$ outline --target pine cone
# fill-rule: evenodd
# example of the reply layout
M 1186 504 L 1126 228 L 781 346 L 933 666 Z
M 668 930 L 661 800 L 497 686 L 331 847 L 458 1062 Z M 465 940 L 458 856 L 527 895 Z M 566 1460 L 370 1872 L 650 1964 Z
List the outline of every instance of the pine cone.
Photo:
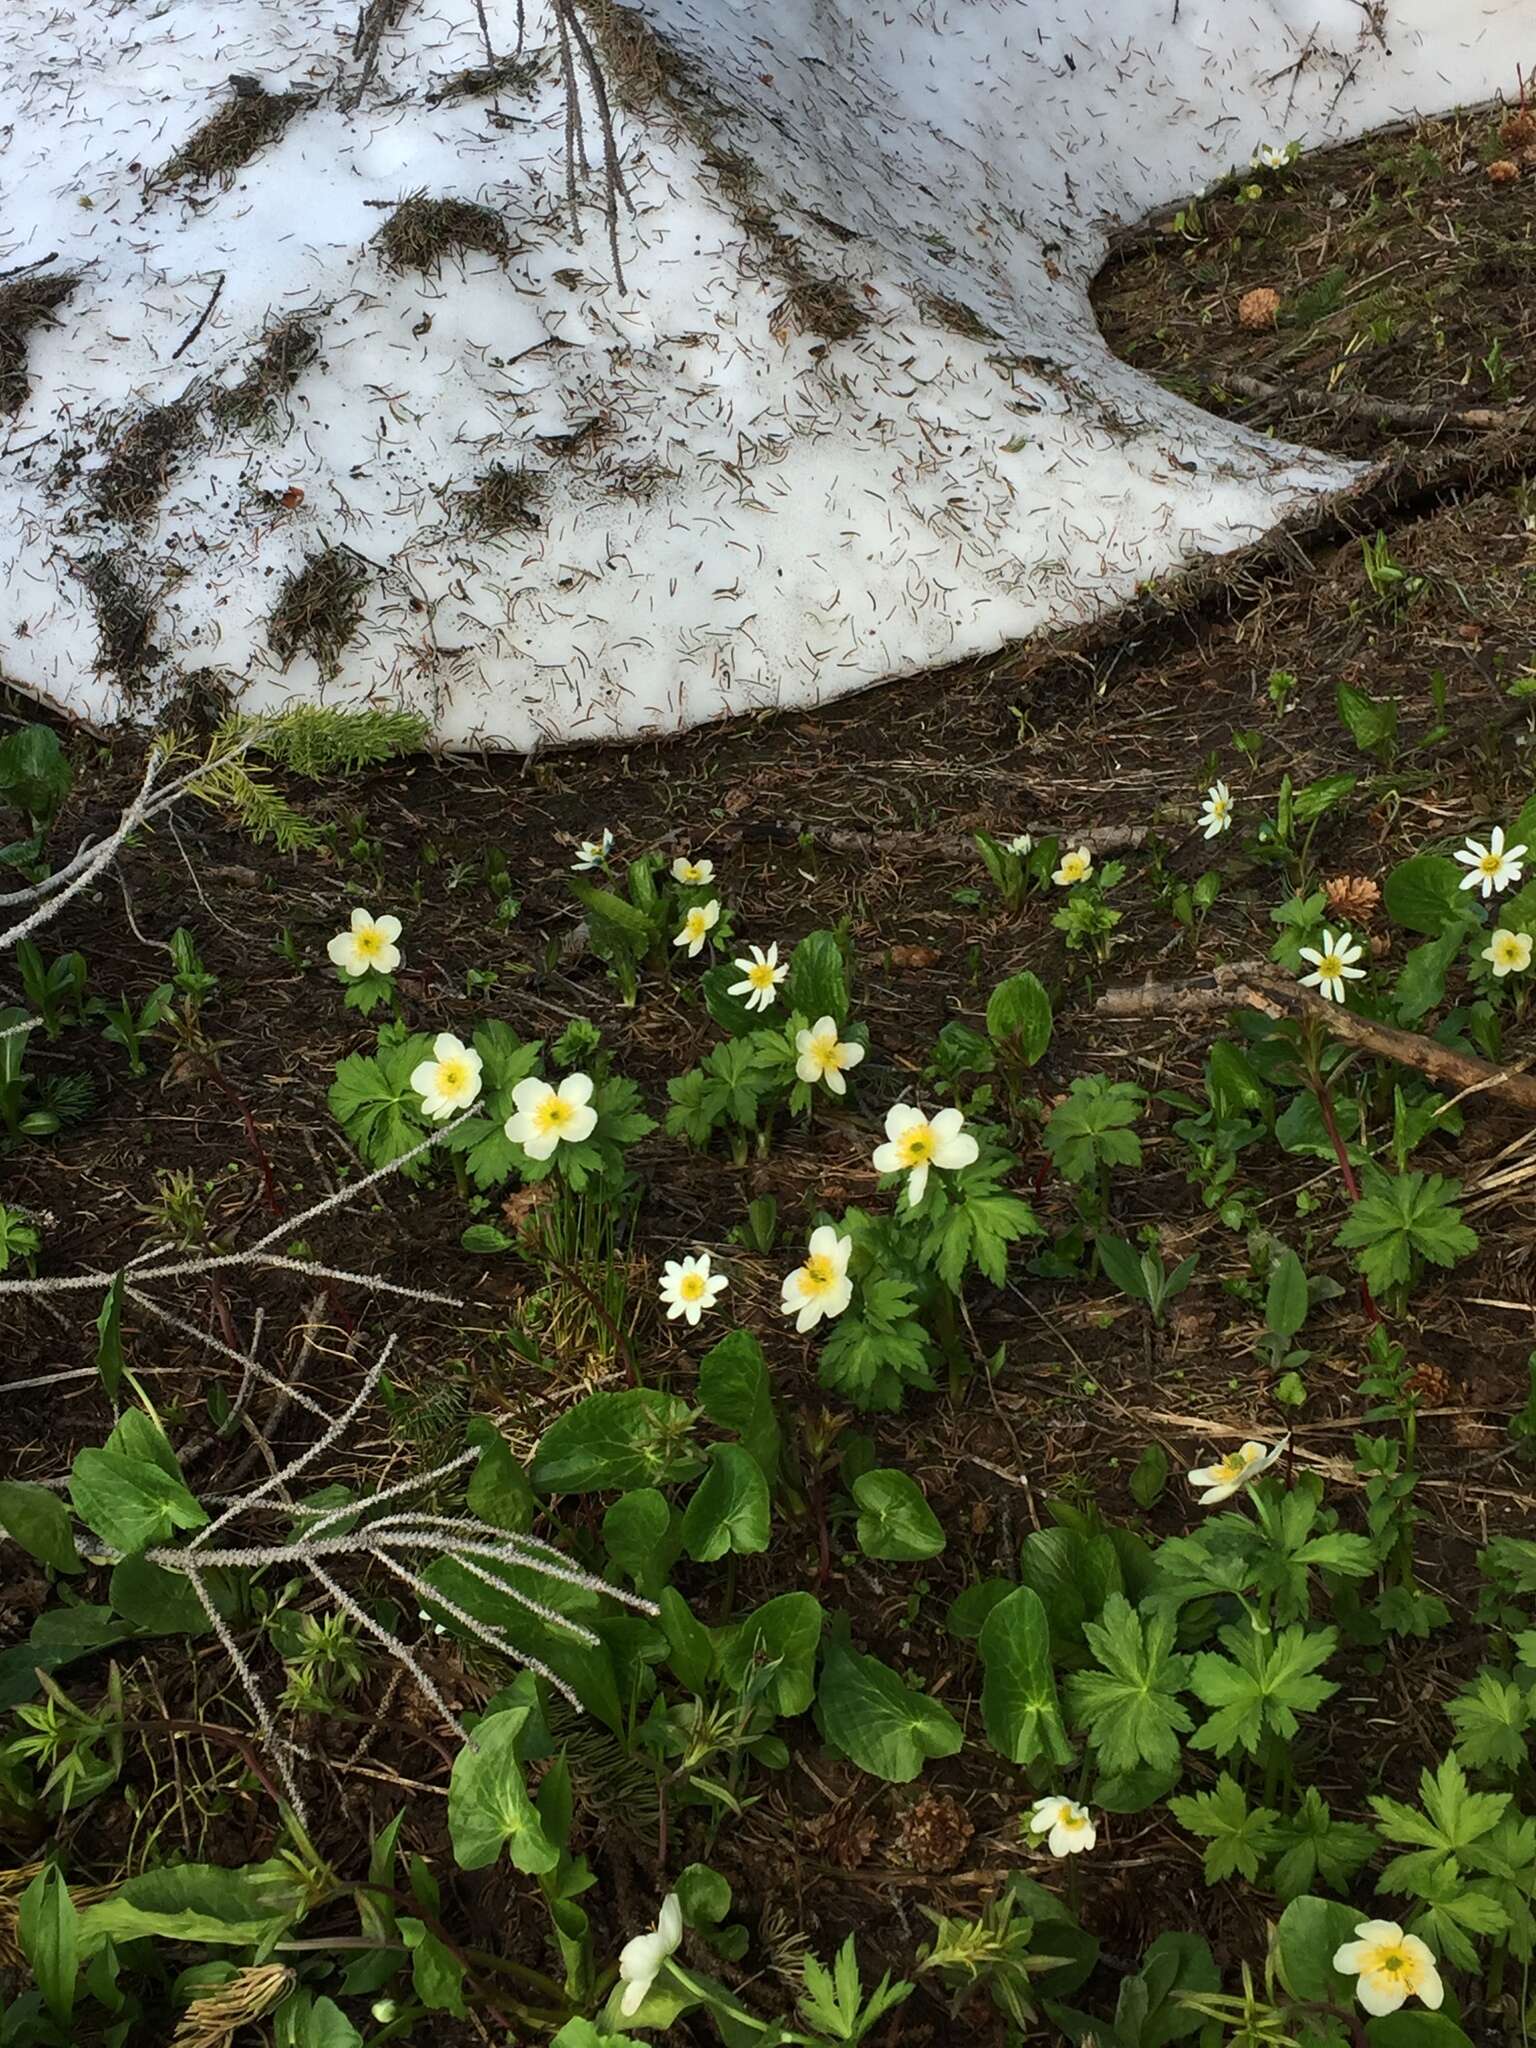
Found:
M 1502 159 L 1491 162 L 1487 168 L 1487 179 L 1494 184 L 1505 184 L 1519 180 L 1520 168 L 1517 162 L 1507 159 Z
M 1508 115 L 1502 123 L 1499 132 L 1502 143 L 1512 156 L 1518 156 L 1520 152 L 1536 143 L 1536 113 L 1522 106 Z
M 959 1866 L 973 1837 L 974 1827 L 963 1807 L 948 1794 L 925 1794 L 901 1816 L 893 1843 L 894 1853 L 914 1870 L 937 1873 L 952 1871 Z
M 1410 1375 L 1406 1383 L 1407 1390 L 1416 1396 L 1421 1405 L 1433 1408 L 1446 1407 L 1453 1403 L 1457 1389 L 1454 1381 L 1444 1367 L 1427 1361 L 1418 1365 Z
M 851 1800 L 843 1800 L 825 1814 L 806 1824 L 806 1832 L 828 1860 L 843 1869 L 854 1870 L 867 1861 L 879 1833 L 878 1824 L 868 1811 L 857 1808 Z
M 1280 296 L 1273 288 L 1257 287 L 1246 292 L 1238 302 L 1237 313 L 1240 326 L 1250 330 L 1267 330 L 1275 327 L 1280 304 Z
M 1329 911 L 1333 919 L 1350 924 L 1370 925 L 1380 905 L 1381 893 L 1378 884 L 1370 878 L 1359 875 L 1342 874 L 1326 881 L 1325 888 Z

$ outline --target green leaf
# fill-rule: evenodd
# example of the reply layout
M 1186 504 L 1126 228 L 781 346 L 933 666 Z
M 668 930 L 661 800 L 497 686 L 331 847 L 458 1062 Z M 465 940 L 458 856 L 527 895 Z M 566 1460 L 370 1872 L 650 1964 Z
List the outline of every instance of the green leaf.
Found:
M 1356 1924 L 1368 1916 L 1356 1908 L 1309 1895 L 1292 1901 L 1281 1915 L 1275 1931 L 1273 1952 L 1279 1980 L 1292 1998 L 1324 2003 L 1350 2011 L 1354 2010 L 1356 1978 L 1344 1976 L 1332 1968 L 1332 1958 L 1339 1948 L 1353 1939 Z
M 1111 1773 L 1130 1770 L 1142 1763 L 1165 1769 L 1178 1764 L 1178 1736 L 1192 1727 L 1190 1716 L 1176 1696 L 1188 1681 L 1188 1659 L 1172 1653 L 1174 1622 L 1167 1614 L 1141 1615 L 1117 1592 L 1105 1601 L 1101 1622 L 1086 1622 L 1083 1635 L 1102 1670 L 1078 1673 L 1068 1679 L 1068 1702 L 1100 1757 L 1102 1767 Z
M 605 1512 L 602 1527 L 604 1545 L 613 1563 L 630 1576 L 639 1591 L 653 1598 L 658 1595 L 681 1546 L 681 1535 L 674 1530 L 674 1512 L 666 1496 L 656 1489 L 638 1489 L 620 1496 Z
M 48 1607 L 37 1617 L 26 1640 L 0 1653 L 0 1713 L 35 1697 L 41 1689 L 37 1674 L 41 1670 L 50 1674 L 75 1661 L 131 1638 L 136 1631 L 107 1606 Z
M 0 743 L 0 795 L 40 827 L 50 825 L 71 788 L 72 769 L 56 732 L 48 725 L 37 723 L 21 727 Z
M 1169 1809 L 1182 1826 L 1205 1839 L 1204 1872 L 1208 1886 L 1238 1874 L 1254 1883 L 1261 1864 L 1276 1845 L 1277 1811 L 1264 1807 L 1250 1809 L 1243 1789 L 1227 1772 L 1222 1773 L 1214 1790 L 1169 1799 Z
M 783 993 L 789 1010 L 801 1013 L 810 1023 L 829 1015 L 840 1027 L 848 1021 L 849 1003 L 842 950 L 834 933 L 822 929 L 808 934 L 793 950 Z
M 1448 1268 L 1477 1249 L 1477 1235 L 1463 1223 L 1455 1199 L 1461 1192 L 1461 1182 L 1438 1175 L 1413 1172 L 1391 1175 L 1368 1162 L 1362 1170 L 1362 1192 L 1334 1241 L 1359 1253 L 1358 1264 L 1373 1294 L 1383 1294 L 1393 1286 L 1409 1284 L 1417 1259 Z
M 683 1400 L 654 1388 L 591 1393 L 546 1430 L 535 1451 L 530 1474 L 533 1487 L 541 1493 L 578 1493 L 611 1489 L 626 1491 L 655 1484 L 670 1484 L 699 1470 L 699 1461 L 686 1433 L 691 1411 Z
M 1089 1804 L 1106 1812 L 1122 1814 L 1141 1814 L 1166 1799 L 1181 1774 L 1178 1768 L 1156 1770 L 1142 1766 L 1134 1770 L 1098 1778 L 1093 1788 Z
M 1465 870 L 1445 855 L 1418 855 L 1398 865 L 1388 876 L 1383 893 L 1384 906 L 1393 922 L 1431 938 L 1438 938 L 1448 921 L 1463 918 L 1468 908 L 1468 897 L 1460 886 Z
M 1049 1045 L 1054 1024 L 1050 997 L 1035 974 L 1025 971 L 999 984 L 989 999 L 986 1012 L 986 1029 L 994 1044 L 1029 1067 L 1041 1060 Z
M 555 1869 L 561 1852 L 549 1839 L 527 1791 L 516 1744 L 529 1714 L 527 1708 L 515 1708 L 488 1716 L 479 1723 L 453 1763 L 448 1803 L 448 1825 L 456 1862 L 461 1869 L 478 1870 L 495 1863 L 504 1848 L 515 1868 L 535 1874 Z
M 67 1576 L 84 1570 L 84 1564 L 75 1547 L 69 1514 L 58 1496 L 47 1488 L 20 1481 L 0 1481 L 0 1527 L 35 1558 Z
M 1282 1899 L 1289 1900 L 1306 1893 L 1315 1882 L 1343 1892 L 1376 1852 L 1377 1838 L 1369 1826 L 1333 1820 L 1329 1807 L 1315 1787 L 1309 1786 L 1295 1812 L 1277 1821 L 1275 1846 L 1281 1850 L 1270 1877 L 1270 1885 Z
M 1342 682 L 1337 685 L 1336 696 L 1339 716 L 1360 751 L 1371 753 L 1395 745 L 1398 723 L 1398 708 L 1394 699 L 1374 699 L 1354 686 Z
M 1095 1247 L 1101 1267 L 1114 1286 L 1130 1299 L 1145 1304 L 1150 1303 L 1151 1295 L 1141 1256 L 1128 1241 L 1107 1231 L 1100 1231 L 1095 1238 Z
M 121 1309 L 123 1293 L 123 1276 L 117 1273 L 110 1283 L 96 1320 L 97 1340 L 96 1363 L 104 1389 L 112 1403 L 117 1401 L 125 1365 L 121 1329 Z
M 304 1909 L 301 1891 L 287 1867 L 267 1865 L 236 1871 L 212 1865 L 176 1864 L 148 1871 L 123 1883 L 110 1899 L 85 1907 L 79 1916 L 82 1955 L 95 1955 L 108 1940 L 120 1943 L 148 1936 L 162 1940 L 232 1947 L 260 1947 L 279 1937 Z
M 821 1604 L 808 1592 L 796 1591 L 775 1597 L 736 1624 L 727 1639 L 719 1661 L 723 1678 L 740 1694 L 754 1673 L 772 1667 L 765 1696 L 776 1715 L 790 1717 L 807 1711 L 815 1697 L 814 1664 L 824 1620 Z
M 137 1628 L 150 1634 L 199 1636 L 211 1632 L 212 1624 L 185 1575 L 155 1565 L 142 1556 L 127 1556 L 112 1569 L 109 1592 L 112 1607 Z M 227 1574 L 207 1573 L 203 1580 L 217 1609 L 222 1612 L 233 1604 L 231 1585 Z
M 1446 1710 L 1457 1729 L 1455 1748 L 1458 1758 L 1469 1769 L 1496 1767 L 1514 1774 L 1520 1770 L 1527 1756 L 1527 1734 L 1532 1718 L 1531 1704 L 1526 1694 L 1491 1670 L 1484 1669 L 1461 1693 L 1447 1703 Z
M 1145 1446 L 1129 1480 L 1129 1490 L 1137 1505 L 1148 1511 L 1161 1496 L 1168 1481 L 1170 1466 L 1168 1454 L 1162 1445 L 1154 1441 Z
M 1464 2029 L 1443 2012 L 1405 2006 L 1396 2012 L 1368 2020 L 1364 2029 L 1369 2048 L 1474 2048 L 1471 2039 Z
M 422 1921 L 414 1917 L 402 1916 L 398 1924 L 400 1935 L 411 1955 L 413 1988 L 421 2002 L 429 2011 L 445 2011 L 459 2018 L 467 2016 L 463 1996 L 463 1966 Z
M 334 2000 L 325 1996 L 314 1996 L 301 1986 L 278 2011 L 277 2048 L 363 2048 L 363 2038 Z
M 771 1397 L 771 1383 L 766 1359 L 757 1338 L 747 1331 L 732 1332 L 711 1348 L 699 1365 L 698 1400 L 705 1414 L 720 1427 L 734 1431 L 762 1469 L 765 1480 L 771 1488 L 778 1480 L 781 1433 Z
M 465 1426 L 466 1444 L 479 1449 L 480 1455 L 469 1480 L 465 1499 L 471 1512 L 493 1528 L 524 1534 L 531 1528 L 539 1507 L 527 1474 L 508 1443 L 488 1418 L 474 1415 Z
M 855 1530 L 860 1548 L 868 1556 L 882 1560 L 911 1561 L 933 1558 L 943 1552 L 946 1542 L 945 1533 L 915 1481 L 906 1473 L 893 1468 L 878 1468 L 863 1474 L 852 1483 L 853 1498 L 860 1510 Z
M 1358 779 L 1357 775 L 1342 773 L 1318 778 L 1294 792 L 1293 814 L 1297 823 L 1310 824 L 1341 804 L 1354 792 Z
M 56 1866 L 40 1872 L 22 1894 L 18 1910 L 17 1935 L 36 1984 L 51 2015 L 61 2028 L 68 2029 L 75 2003 L 80 1956 L 79 1915 L 66 1884 Z
M 1310 1304 L 1308 1284 L 1303 1264 L 1295 1251 L 1287 1247 L 1280 1252 L 1271 1269 L 1266 1298 L 1266 1326 L 1271 1332 L 1285 1339 L 1293 1338 L 1304 1325 Z
M 1074 1760 L 1062 1721 L 1052 1665 L 1049 1620 L 1038 1594 L 1021 1586 L 993 1607 L 982 1626 L 978 1643 L 984 1674 L 981 1698 L 984 1726 L 994 1749 L 1015 1765 L 1032 1764 L 1042 1757 L 1061 1770 Z
M 920 1691 L 906 1685 L 899 1675 L 879 1660 L 835 1642 L 827 1646 L 816 1703 L 818 1717 L 827 1740 L 864 1771 L 889 1783 L 908 1783 L 917 1777 L 928 1758 L 955 1755 L 963 1744 L 962 1728 L 943 1706 Z
M 758 1462 L 740 1445 L 716 1444 L 709 1448 L 710 1465 L 694 1492 L 683 1515 L 681 1534 L 685 1550 L 697 1562 L 711 1562 L 729 1553 L 759 1554 L 768 1548 L 771 1518 L 769 1487 Z
M 1454 919 L 1439 936 L 1415 948 L 1408 954 L 1397 980 L 1394 992 L 1397 1022 L 1405 1027 L 1417 1024 L 1441 1003 L 1445 996 L 1447 976 L 1461 949 L 1468 932 L 1478 930 L 1475 919 Z
M 1142 1156 L 1140 1141 L 1129 1127 L 1137 1121 L 1145 1107 L 1145 1092 L 1133 1083 L 1108 1081 L 1098 1075 L 1074 1078 L 1069 1093 L 1052 1111 L 1041 1136 L 1055 1166 L 1067 1181 L 1080 1184 L 1095 1176 L 1101 1165 L 1140 1167 Z
M 127 1554 L 167 1541 L 177 1529 L 190 1530 L 204 1525 L 209 1518 L 184 1485 L 145 1458 L 129 1457 L 105 1449 L 87 1448 L 77 1454 L 69 1480 L 70 1497 L 81 1520 L 108 1546 Z
M 1298 1623 L 1276 1633 L 1261 1633 L 1248 1621 L 1220 1629 L 1219 1638 L 1232 1655 L 1228 1658 L 1202 1652 L 1193 1659 L 1189 1686 L 1213 1712 L 1192 1740 L 1191 1747 L 1229 1756 L 1238 1745 L 1254 1755 L 1266 1734 L 1288 1743 L 1298 1730 L 1298 1713 L 1314 1711 L 1339 1688 L 1314 1674 L 1338 1647 L 1336 1629 L 1310 1630 Z
M 660 1621 L 669 1646 L 668 1662 L 681 1683 L 690 1692 L 701 1693 L 712 1675 L 715 1665 L 715 1652 L 710 1632 L 699 1623 L 681 1594 L 670 1585 L 659 1595 Z
M 1084 1660 L 1085 1624 L 1098 1616 L 1110 1595 L 1126 1592 L 1122 1567 L 1113 1542 L 1107 1534 L 1088 1535 L 1077 1529 L 1054 1527 L 1034 1532 L 1024 1540 L 1020 1553 L 1020 1579 L 1040 1595 L 1050 1621 L 1055 1661 L 1080 1663 Z

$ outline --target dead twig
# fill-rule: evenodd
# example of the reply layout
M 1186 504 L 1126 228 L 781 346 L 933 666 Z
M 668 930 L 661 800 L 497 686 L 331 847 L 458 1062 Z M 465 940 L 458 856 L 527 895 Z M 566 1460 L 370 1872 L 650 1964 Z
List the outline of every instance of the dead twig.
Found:
M 1536 409 L 1529 407 L 1475 407 L 1458 409 L 1431 402 L 1392 401 L 1369 393 L 1336 392 L 1320 386 L 1282 386 L 1241 373 L 1223 372 L 1208 388 L 1268 404 L 1293 413 L 1328 412 L 1342 418 L 1360 418 L 1388 428 L 1427 433 L 1446 431 L 1491 432 L 1527 429 L 1536 424 Z
M 1362 1015 L 1274 977 L 1263 962 L 1241 962 L 1217 968 L 1213 974 L 1178 983 L 1146 983 L 1108 989 L 1095 1005 L 1097 1014 L 1123 1019 L 1170 1015 L 1202 1015 L 1244 1006 L 1276 1019 L 1311 1020 L 1321 1025 L 1332 1037 L 1414 1069 L 1463 1093 L 1493 1092 L 1528 1113 L 1536 1114 L 1536 1078 L 1515 1065 L 1500 1067 L 1415 1033 Z

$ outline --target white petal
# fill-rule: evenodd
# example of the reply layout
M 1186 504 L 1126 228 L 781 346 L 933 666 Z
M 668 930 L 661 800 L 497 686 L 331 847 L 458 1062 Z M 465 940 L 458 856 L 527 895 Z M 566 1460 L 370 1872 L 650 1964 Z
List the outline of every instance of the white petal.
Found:
M 569 1103 L 580 1105 L 588 1103 L 592 1097 L 594 1084 L 589 1076 L 579 1071 L 567 1076 L 560 1085 L 558 1092 L 561 1099 Z

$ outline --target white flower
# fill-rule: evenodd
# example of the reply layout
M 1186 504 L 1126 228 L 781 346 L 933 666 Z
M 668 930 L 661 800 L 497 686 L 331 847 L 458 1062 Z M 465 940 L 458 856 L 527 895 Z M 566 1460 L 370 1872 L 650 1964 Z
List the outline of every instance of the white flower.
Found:
M 688 958 L 696 957 L 703 947 L 710 932 L 719 921 L 720 907 L 718 900 L 712 899 L 704 905 L 691 908 L 686 912 L 681 930 L 674 936 L 673 945 L 686 948 Z
M 963 1130 L 963 1114 L 956 1108 L 943 1109 L 930 1120 L 910 1104 L 896 1104 L 887 1114 L 885 1125 L 887 1140 L 873 1153 L 873 1164 L 880 1173 L 907 1171 L 909 1206 L 916 1207 L 923 1197 L 930 1169 L 955 1170 L 973 1163 L 980 1155 L 976 1138 Z
M 1273 1466 L 1283 1455 L 1289 1442 L 1288 1436 L 1281 1439 L 1272 1449 L 1254 1440 L 1245 1441 L 1237 1450 L 1211 1466 L 1189 1470 L 1186 1476 L 1191 1485 L 1205 1490 L 1200 1493 L 1199 1506 L 1211 1506 L 1227 1499 Z
M 390 914 L 376 919 L 365 908 L 353 908 L 348 930 L 335 936 L 328 942 L 327 953 L 332 962 L 350 976 L 359 977 L 371 969 L 384 974 L 391 974 L 399 964 L 401 956 L 397 943 L 402 929 L 400 921 Z
M 854 1042 L 839 1041 L 836 1022 L 829 1016 L 822 1016 L 808 1029 L 801 1029 L 796 1036 L 796 1073 L 800 1080 L 813 1086 L 820 1079 L 836 1095 L 846 1094 L 845 1070 L 857 1066 L 864 1057 L 864 1047 Z
M 1525 972 L 1531 965 L 1533 946 L 1532 938 L 1528 933 L 1497 928 L 1491 935 L 1490 944 L 1482 950 L 1481 957 L 1491 965 L 1494 977 L 1501 979 L 1513 972 Z
M 1334 1970 L 1357 1977 L 1356 1994 L 1363 2008 L 1374 2017 L 1396 2012 L 1410 1997 L 1417 1996 L 1427 2008 L 1439 2009 L 1445 1995 L 1433 1953 L 1422 1939 L 1405 1933 L 1396 1922 L 1368 1921 L 1356 1924 L 1354 1941 L 1343 1944 L 1332 1957 Z
M 625 2017 L 632 2017 L 641 2007 L 661 1969 L 680 1944 L 682 1932 L 681 1903 L 676 1893 L 668 1893 L 663 1901 L 654 1931 L 634 1937 L 626 1943 L 619 1957 L 619 1977 L 625 1988 L 621 2000 L 621 2011 Z
M 822 1225 L 810 1234 L 806 1261 L 787 1276 L 782 1283 L 781 1313 L 796 1316 L 796 1331 L 804 1335 L 822 1319 L 838 1316 L 848 1307 L 852 1297 L 852 1286 L 846 1273 L 853 1246 L 852 1236 L 840 1236 L 832 1226 Z
M 590 1103 L 594 1084 L 588 1075 L 577 1072 L 566 1077 L 557 1089 L 546 1082 L 532 1077 L 518 1082 L 512 1091 L 516 1112 L 505 1121 L 506 1139 L 520 1146 L 535 1162 L 550 1158 L 560 1141 L 579 1142 L 590 1136 L 598 1118 Z
M 1051 877 L 1055 883 L 1063 887 L 1074 886 L 1086 880 L 1092 872 L 1092 856 L 1088 847 L 1083 846 L 1063 853 L 1060 864 Z
M 1288 146 L 1262 146 L 1253 153 L 1250 167 L 1256 169 L 1277 170 L 1286 168 L 1290 160 Z
M 686 886 L 707 886 L 714 878 L 714 866 L 712 860 L 706 858 L 697 862 L 681 855 L 673 859 L 671 873 L 675 881 Z
M 1096 1827 L 1086 1807 L 1060 1796 L 1047 1796 L 1036 1801 L 1027 1819 L 1027 1829 L 1031 1834 L 1047 1836 L 1046 1845 L 1052 1855 L 1058 1858 L 1094 1849 L 1096 1842 Z
M 1521 880 L 1523 871 L 1521 859 L 1527 852 L 1525 844 L 1505 847 L 1503 828 L 1495 826 L 1486 845 L 1469 838 L 1464 846 L 1453 858 L 1470 870 L 1461 880 L 1460 887 L 1464 890 L 1480 890 L 1484 900 Z
M 1203 838 L 1212 840 L 1230 828 L 1232 820 L 1233 804 L 1230 789 L 1224 781 L 1218 780 L 1209 789 L 1201 809 L 1200 822 L 1204 827 Z
M 685 1317 L 690 1326 L 697 1326 L 704 1311 L 714 1306 L 719 1295 L 729 1284 L 726 1275 L 712 1273 L 710 1253 L 706 1252 L 696 1255 L 685 1256 L 681 1262 L 666 1261 L 659 1290 L 662 1302 L 667 1305 L 668 1320 Z
M 466 1109 L 474 1103 L 481 1091 L 482 1058 L 478 1051 L 465 1046 L 455 1035 L 443 1033 L 434 1038 L 433 1059 L 421 1062 L 411 1073 L 409 1085 L 423 1097 L 423 1114 L 431 1120 L 443 1120 L 457 1110 Z
M 742 980 L 730 985 L 727 992 L 731 995 L 745 997 L 745 1008 L 764 1011 L 775 1003 L 777 986 L 782 983 L 789 973 L 789 964 L 778 964 L 778 949 L 775 941 L 766 951 L 755 945 L 749 948 L 750 957 L 736 958 L 732 964 L 743 976 Z
M 614 841 L 612 831 L 605 826 L 599 840 L 580 841 L 577 848 L 577 858 L 572 864 L 572 870 L 577 872 L 602 866 L 612 848 Z
M 1017 834 L 1008 842 L 1007 851 L 1021 858 L 1026 857 L 1032 852 L 1034 844 L 1033 838 L 1028 832 Z
M 1345 930 L 1336 936 L 1324 928 L 1320 949 L 1304 947 L 1299 949 L 1301 960 L 1312 964 L 1315 971 L 1301 978 L 1303 987 L 1316 987 L 1323 998 L 1341 1003 L 1345 1001 L 1345 981 L 1365 978 L 1365 971 L 1353 964 L 1363 957 L 1363 947 Z

